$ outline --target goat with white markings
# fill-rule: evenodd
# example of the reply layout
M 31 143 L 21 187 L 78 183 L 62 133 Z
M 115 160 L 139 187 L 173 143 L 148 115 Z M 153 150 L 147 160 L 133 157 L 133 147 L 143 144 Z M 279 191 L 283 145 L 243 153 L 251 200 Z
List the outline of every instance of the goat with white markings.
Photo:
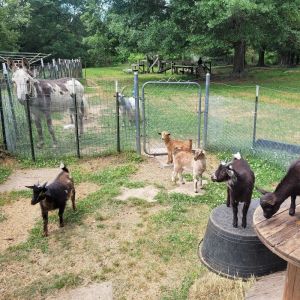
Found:
M 126 87 L 124 87 L 121 92 L 118 92 L 118 96 L 119 106 L 123 122 L 123 125 L 125 125 L 125 120 L 127 119 L 130 125 L 133 126 L 135 123 L 135 113 L 136 109 L 135 102 L 135 98 L 133 97 L 126 97 L 123 93 Z
M 215 172 L 211 177 L 212 181 L 219 182 L 223 182 L 227 181 L 227 208 L 232 204 L 233 214 L 233 227 L 238 227 L 238 219 L 237 215 L 238 211 L 238 206 L 239 202 L 244 202 L 243 210 L 242 225 L 243 228 L 246 228 L 247 224 L 247 214 L 250 204 L 253 190 L 254 186 L 255 178 L 254 174 L 246 160 L 244 160 L 241 156 L 239 152 L 233 156 L 233 160 L 228 163 L 221 162 L 218 168 Z
M 289 215 L 293 216 L 295 214 L 296 200 L 296 196 L 300 194 L 300 160 L 297 160 L 291 164 L 285 176 L 277 186 L 274 192 L 268 192 L 261 189 L 257 188 L 263 195 L 260 199 L 260 203 L 263 210 L 264 216 L 266 218 L 271 218 L 279 209 L 282 203 L 289 197 L 291 197 L 291 204 L 289 210 Z
M 25 186 L 33 190 L 33 194 L 31 202 L 32 205 L 39 203 L 41 208 L 42 215 L 44 226 L 44 236 L 48 236 L 48 211 L 59 209 L 59 217 L 60 227 L 64 227 L 63 215 L 66 205 L 67 200 L 71 197 L 73 210 L 77 209 L 76 208 L 75 203 L 75 189 L 73 180 L 69 173 L 69 171 L 65 165 L 61 163 L 61 171 L 54 181 L 51 184 L 47 185 L 47 182 L 41 186 L 39 184 L 31 186 Z
M 192 171 L 193 175 L 194 187 L 194 192 L 198 194 L 198 187 L 202 188 L 202 175 L 206 168 L 206 162 L 205 151 L 201 149 L 197 149 L 193 151 L 184 151 L 180 149 L 176 148 L 173 153 L 174 169 L 172 175 L 172 180 L 175 184 L 178 176 L 180 181 L 183 185 L 185 183 L 182 176 L 183 170 L 188 170 Z

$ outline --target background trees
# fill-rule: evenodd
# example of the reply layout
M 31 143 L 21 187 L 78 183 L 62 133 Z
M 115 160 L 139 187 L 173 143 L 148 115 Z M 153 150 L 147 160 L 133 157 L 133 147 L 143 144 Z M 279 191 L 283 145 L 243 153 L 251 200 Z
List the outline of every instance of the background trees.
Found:
M 233 72 L 239 74 L 243 72 L 246 63 L 254 63 L 246 60 L 246 54 L 250 49 L 254 54 L 256 63 L 262 67 L 265 63 L 265 53 L 273 53 L 278 63 L 292 65 L 299 62 L 300 36 L 300 0 L 293 0 L 283 3 L 279 0 L 155 0 L 83 0 L 0 0 L 0 50 L 14 50 L 51 53 L 55 57 L 81 57 L 90 65 L 101 65 L 127 61 L 131 54 L 159 54 L 168 59 L 196 59 L 200 56 L 223 56 L 232 57 L 233 63 Z

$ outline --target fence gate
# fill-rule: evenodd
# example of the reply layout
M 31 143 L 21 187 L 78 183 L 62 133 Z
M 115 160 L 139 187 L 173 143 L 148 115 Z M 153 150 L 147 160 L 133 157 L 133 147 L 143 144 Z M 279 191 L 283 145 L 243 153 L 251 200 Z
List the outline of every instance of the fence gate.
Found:
M 142 130 L 143 142 L 143 149 L 146 154 L 153 155 L 162 155 L 166 154 L 166 148 L 159 134 L 162 131 L 169 131 L 172 138 L 184 140 L 189 139 L 193 139 L 193 147 L 200 147 L 201 117 L 201 89 L 199 84 L 195 82 L 148 81 L 142 87 L 142 114 L 143 126 Z

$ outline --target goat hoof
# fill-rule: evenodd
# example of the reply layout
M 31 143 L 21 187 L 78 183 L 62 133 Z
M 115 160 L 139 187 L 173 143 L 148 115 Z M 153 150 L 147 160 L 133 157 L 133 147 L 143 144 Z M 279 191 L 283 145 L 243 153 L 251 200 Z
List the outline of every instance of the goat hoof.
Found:
M 48 232 L 44 232 L 43 236 L 46 237 L 48 237 Z
M 198 193 L 197 189 L 196 191 L 193 192 Z
M 291 209 L 289 211 L 289 215 L 292 216 L 296 215 L 295 214 L 295 210 Z
M 247 227 L 247 224 L 242 224 L 242 227 L 245 228 Z
M 64 227 L 64 223 L 62 223 L 61 222 L 60 227 Z
M 238 227 L 237 223 L 233 223 L 233 227 L 236 228 Z

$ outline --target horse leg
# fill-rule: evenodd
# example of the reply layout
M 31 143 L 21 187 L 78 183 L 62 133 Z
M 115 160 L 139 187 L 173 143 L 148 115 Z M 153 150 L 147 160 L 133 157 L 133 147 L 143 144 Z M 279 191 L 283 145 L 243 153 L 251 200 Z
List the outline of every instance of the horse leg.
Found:
M 39 140 L 37 144 L 38 149 L 39 148 L 42 148 L 44 144 L 43 135 L 42 129 L 41 120 L 40 116 L 35 114 L 34 117 L 34 121 L 37 129 Z
M 52 123 L 52 120 L 50 112 L 49 111 L 45 113 L 48 129 L 49 132 L 52 137 L 53 141 L 53 146 L 55 147 L 57 146 L 57 142 L 54 131 Z

